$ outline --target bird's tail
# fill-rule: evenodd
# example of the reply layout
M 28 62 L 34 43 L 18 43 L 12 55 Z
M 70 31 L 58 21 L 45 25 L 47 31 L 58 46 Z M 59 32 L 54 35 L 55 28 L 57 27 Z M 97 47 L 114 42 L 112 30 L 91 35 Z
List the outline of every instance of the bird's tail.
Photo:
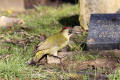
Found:
M 33 59 L 34 62 L 38 62 L 44 55 L 48 53 L 49 50 L 47 49 L 48 50 L 44 50 L 38 51 Z

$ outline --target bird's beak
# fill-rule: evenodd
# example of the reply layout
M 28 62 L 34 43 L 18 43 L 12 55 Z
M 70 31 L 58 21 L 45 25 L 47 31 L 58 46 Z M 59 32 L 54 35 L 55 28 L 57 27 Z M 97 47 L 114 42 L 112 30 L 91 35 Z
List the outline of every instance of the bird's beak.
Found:
M 81 34 L 81 32 L 77 31 L 79 32 L 75 32 L 75 34 Z

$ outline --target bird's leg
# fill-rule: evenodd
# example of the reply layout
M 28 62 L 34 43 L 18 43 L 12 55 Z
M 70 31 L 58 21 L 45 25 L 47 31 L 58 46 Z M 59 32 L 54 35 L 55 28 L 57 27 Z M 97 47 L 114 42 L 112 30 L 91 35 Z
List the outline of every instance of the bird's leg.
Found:
M 51 55 L 54 57 L 61 59 L 62 58 L 58 56 L 57 51 L 54 51 L 54 53 L 53 51 Z
M 61 58 L 57 55 L 57 51 L 53 51 L 47 55 L 47 63 L 49 64 L 54 63 L 58 64 L 61 63 Z
M 58 56 L 57 51 L 53 53 L 53 57 L 55 57 L 59 59 L 61 64 L 61 57 Z
M 54 57 L 61 59 L 61 57 L 52 55 Z

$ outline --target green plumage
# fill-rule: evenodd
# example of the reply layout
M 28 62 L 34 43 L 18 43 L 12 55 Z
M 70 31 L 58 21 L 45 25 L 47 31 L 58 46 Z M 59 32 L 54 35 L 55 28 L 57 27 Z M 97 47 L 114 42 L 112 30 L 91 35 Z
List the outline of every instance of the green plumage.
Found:
M 44 42 L 42 42 L 37 46 L 39 46 L 37 50 L 38 51 L 33 59 L 35 61 L 33 62 L 38 62 L 39 60 L 39 58 L 40 60 L 42 56 L 46 54 L 50 55 L 57 56 L 58 49 L 59 50 L 63 48 L 67 45 L 69 41 L 69 37 L 70 37 L 68 34 L 68 29 L 67 29 L 62 32 L 60 32 L 47 38 Z

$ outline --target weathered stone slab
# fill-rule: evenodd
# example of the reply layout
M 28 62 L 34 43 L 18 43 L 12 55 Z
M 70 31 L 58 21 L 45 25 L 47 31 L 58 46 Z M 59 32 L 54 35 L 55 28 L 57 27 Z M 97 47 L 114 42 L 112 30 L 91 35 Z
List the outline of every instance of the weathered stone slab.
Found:
M 80 7 L 80 11 L 79 9 L 80 13 L 79 16 L 80 14 L 79 18 L 81 27 L 83 27 L 83 29 L 88 30 L 88 26 L 90 17 L 90 14 L 101 13 L 115 13 L 119 11 L 120 7 L 120 0 L 79 0 Z
M 120 14 L 92 14 L 91 17 L 90 22 L 88 35 L 87 40 L 87 48 L 90 49 L 107 50 L 116 49 L 120 49 Z
M 25 10 L 24 5 L 24 0 L 0 0 L 0 11 L 12 10 L 13 11 L 24 11 Z
M 56 6 L 61 3 L 61 0 L 0 0 L 0 11 L 7 11 L 8 10 L 17 11 L 21 12 L 19 11 L 25 11 L 25 9 L 28 9 L 33 8 L 39 4 L 42 5 L 47 5 Z

